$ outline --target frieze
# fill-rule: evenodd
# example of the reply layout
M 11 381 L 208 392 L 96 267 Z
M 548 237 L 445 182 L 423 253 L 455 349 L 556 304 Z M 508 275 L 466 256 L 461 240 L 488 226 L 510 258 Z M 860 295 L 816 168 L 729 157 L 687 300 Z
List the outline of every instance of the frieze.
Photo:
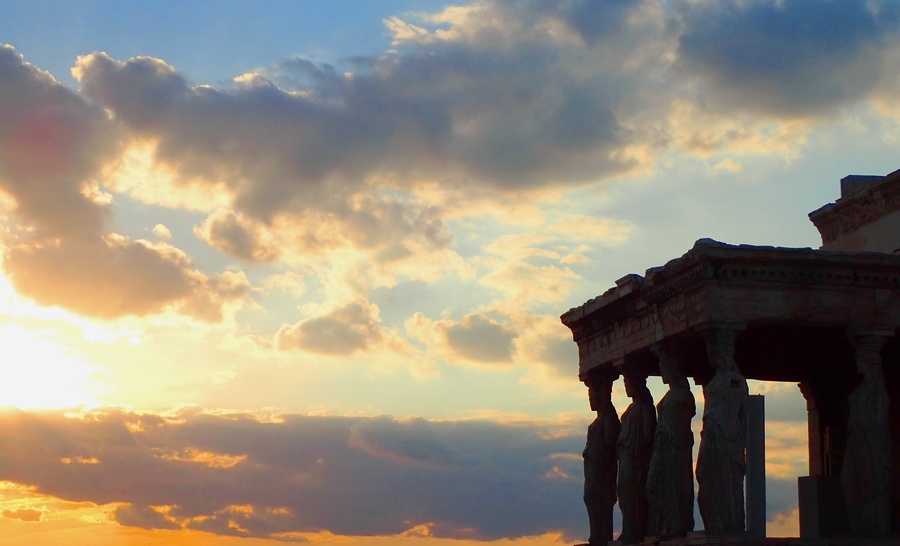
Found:
M 645 309 L 645 312 L 633 315 L 629 320 L 617 322 L 601 330 L 595 330 L 593 334 L 578 343 L 581 362 L 607 362 L 615 358 L 618 354 L 648 345 L 666 336 L 670 336 L 709 319 L 706 295 L 701 291 L 688 296 L 681 294 L 671 299 L 664 304 Z

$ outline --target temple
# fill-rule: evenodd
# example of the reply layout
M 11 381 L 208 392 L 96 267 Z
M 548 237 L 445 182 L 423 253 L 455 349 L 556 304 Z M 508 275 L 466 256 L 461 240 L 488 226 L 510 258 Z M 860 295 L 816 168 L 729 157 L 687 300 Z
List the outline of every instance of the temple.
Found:
M 849 176 L 841 180 L 841 198 L 809 214 L 823 240 L 821 249 L 731 245 L 701 238 L 685 255 L 640 274 L 625 275 L 603 294 L 563 314 L 560 319 L 571 330 L 579 351 L 579 377 L 590 389 L 616 380 L 619 376 L 643 378 L 662 375 L 670 390 L 659 406 L 659 418 L 648 483 L 633 483 L 628 486 L 649 491 L 650 520 L 629 543 L 660 544 L 857 544 L 897 544 L 900 533 L 900 403 L 890 403 L 900 390 L 900 170 L 885 176 Z M 747 438 L 753 434 L 753 397 L 748 395 L 746 379 L 797 383 L 808 405 L 809 476 L 799 477 L 800 537 L 784 543 L 765 538 L 764 492 L 762 530 L 747 523 L 760 509 L 748 474 L 745 504 L 744 478 L 749 464 Z M 673 504 L 692 505 L 693 491 L 665 479 L 678 455 L 671 447 L 676 437 L 691 443 L 692 396 L 675 388 L 687 376 L 704 389 L 703 425 L 695 474 L 699 487 L 697 494 L 704 530 L 698 533 Z M 592 545 L 612 540 L 608 535 L 589 539 Z

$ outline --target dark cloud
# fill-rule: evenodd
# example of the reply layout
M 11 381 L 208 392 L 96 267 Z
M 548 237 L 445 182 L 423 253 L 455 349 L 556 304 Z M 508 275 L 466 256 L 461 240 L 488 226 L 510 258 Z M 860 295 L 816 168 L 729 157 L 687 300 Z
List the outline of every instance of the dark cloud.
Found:
M 277 247 L 262 240 L 263 229 L 252 221 L 232 211 L 220 211 L 209 216 L 202 226 L 196 230 L 198 236 L 214 247 L 230 255 L 247 262 L 271 262 L 277 259 L 279 253 Z
M 512 358 L 512 341 L 519 336 L 516 331 L 487 316 L 479 314 L 468 314 L 459 322 L 450 323 L 440 322 L 436 325 L 442 332 L 450 349 L 458 356 L 471 360 L 482 362 L 509 362 Z
M 276 344 L 280 350 L 301 349 L 321 354 L 338 355 L 347 355 L 370 348 L 382 340 L 383 334 L 380 325 L 379 311 L 378 307 L 367 302 L 354 302 L 323 315 L 304 320 L 290 326 L 284 325 L 276 335 Z
M 155 145 L 155 161 L 175 173 L 175 190 L 199 188 L 222 198 L 197 234 L 210 245 L 242 261 L 267 263 L 286 256 L 318 259 L 325 250 L 350 247 L 363 250 L 378 265 L 449 248 L 452 242 L 444 224 L 448 206 L 464 209 L 469 197 L 520 197 L 523 191 L 595 182 L 653 162 L 674 141 L 706 154 L 752 139 L 753 129 L 738 130 L 726 119 L 747 111 L 765 118 L 827 116 L 885 90 L 886 59 L 896 51 L 900 9 L 895 2 L 854 0 L 767 0 L 659 3 L 634 0 L 490 0 L 410 23 L 395 18 L 387 22 L 395 34 L 395 49 L 382 55 L 348 60 L 346 66 L 330 66 L 295 58 L 221 87 L 197 86 L 162 60 L 140 56 L 123 62 L 98 52 L 79 58 L 74 72 L 82 88 L 75 93 L 25 61 L 7 45 L 0 50 L 0 188 L 15 208 L 7 260 L 16 289 L 42 303 L 105 318 L 179 308 L 210 319 L 221 315 L 224 302 L 244 296 L 219 278 L 208 278 L 169 247 L 109 237 L 110 198 L 99 183 L 99 173 L 135 142 Z M 678 115 L 702 103 L 712 116 L 709 130 L 698 131 Z M 103 279 L 104 302 L 90 305 L 86 298 Z M 94 260 L 90 266 L 74 262 L 82 248 Z M 149 274 L 122 278 L 141 269 Z
M 156 510 L 149 506 L 140 504 L 128 504 L 117 508 L 115 512 L 115 520 L 120 524 L 125 526 L 136 527 L 147 529 L 177 529 L 180 527 L 173 522 L 166 519 L 164 514 Z
M 795 510 L 798 505 L 798 486 L 796 478 L 792 479 L 785 479 L 766 477 L 766 503 L 767 521 L 773 521 L 776 517 L 786 515 Z
M 714 108 L 758 112 L 787 117 L 804 117 L 832 113 L 839 107 L 856 103 L 873 91 L 885 70 L 885 52 L 896 43 L 895 36 L 899 27 L 897 3 L 856 0 L 752 0 L 745 2 L 702 2 L 685 4 L 678 55 L 684 70 L 700 76 L 705 83 L 701 88 Z
M 15 210 L 20 219 L 36 229 L 38 235 L 50 237 L 92 236 L 103 229 L 108 213 L 105 206 L 90 199 L 85 194 L 85 186 L 104 163 L 114 157 L 119 152 L 116 131 L 101 108 L 91 105 L 57 82 L 48 74 L 27 63 L 12 47 L 0 44 L 0 167 L 0 189 L 14 200 Z
M 94 414 L 80 419 L 54 414 L 9 413 L 0 415 L 0 479 L 36 486 L 37 492 L 77 501 L 128 503 L 114 513 L 119 524 L 148 528 L 186 528 L 242 536 L 267 537 L 277 533 L 329 531 L 341 535 L 393 535 L 426 523 L 437 536 L 488 540 L 560 532 L 570 539 L 585 533 L 581 490 L 581 433 L 571 434 L 565 428 L 539 423 L 515 426 L 486 421 L 440 422 L 412 419 L 285 416 L 271 423 L 246 415 L 209 415 L 184 412 L 172 419 L 116 411 Z
M 230 88 L 195 87 L 162 60 L 145 58 L 117 61 L 100 52 L 80 58 L 76 73 L 87 96 L 105 106 L 135 137 L 158 142 L 157 159 L 171 165 L 184 180 L 224 181 L 233 193 L 236 210 L 263 220 L 280 213 L 315 208 L 341 214 L 348 196 L 363 195 L 379 200 L 364 181 L 377 177 L 390 186 L 407 189 L 419 180 L 451 180 L 463 185 L 508 190 L 592 180 L 630 168 L 632 163 L 617 157 L 631 142 L 616 113 L 623 96 L 620 74 L 587 70 L 584 64 L 596 61 L 585 45 L 565 46 L 525 34 L 504 47 L 491 47 L 490 32 L 471 40 L 444 41 L 438 44 L 407 44 L 395 53 L 355 61 L 353 75 L 302 59 L 289 60 L 259 76 L 246 76 Z M 585 35 L 597 36 L 609 28 L 627 26 L 629 2 L 610 1 L 599 3 L 567 3 L 556 13 L 536 3 L 494 7 L 526 22 L 530 18 L 553 18 L 561 25 L 581 25 Z M 602 15 L 585 17 L 597 9 Z
M 515 15 L 523 18 L 523 23 L 532 26 L 539 25 L 542 19 L 547 18 L 558 19 L 564 22 L 589 44 L 594 45 L 604 39 L 611 39 L 611 36 L 626 30 L 629 26 L 628 17 L 642 4 L 642 0 L 567 0 L 552 2 L 541 0 L 503 0 L 496 3 Z

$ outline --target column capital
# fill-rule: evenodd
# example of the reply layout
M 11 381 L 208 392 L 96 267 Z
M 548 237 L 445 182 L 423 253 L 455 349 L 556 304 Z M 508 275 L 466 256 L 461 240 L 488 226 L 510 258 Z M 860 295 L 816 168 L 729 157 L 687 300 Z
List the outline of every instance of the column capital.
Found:
M 728 321 L 710 321 L 698 327 L 697 332 L 704 339 L 710 367 L 714 370 L 737 368 L 734 357 L 735 345 L 738 334 L 746 328 L 746 322 Z
M 881 327 L 852 327 L 847 330 L 846 334 L 855 351 L 855 357 L 857 373 L 864 374 L 873 367 L 880 366 L 882 362 L 881 356 L 881 352 L 890 337 L 894 335 L 893 329 Z
M 618 369 L 613 366 L 604 366 L 591 369 L 581 378 L 582 382 L 589 388 L 608 382 L 610 385 L 618 379 L 620 374 Z
M 748 324 L 747 321 L 731 320 L 709 320 L 694 327 L 694 331 L 703 336 L 708 335 L 712 332 L 733 332 L 735 335 L 747 329 Z
M 895 335 L 895 329 L 890 327 L 880 326 L 852 326 L 846 330 L 846 335 L 855 348 L 860 349 L 864 349 L 876 346 L 879 352 L 883 347 L 887 340 Z
M 807 410 L 817 409 L 816 397 L 815 389 L 811 383 L 807 381 L 797 383 L 799 389 L 804 397 L 807 403 Z

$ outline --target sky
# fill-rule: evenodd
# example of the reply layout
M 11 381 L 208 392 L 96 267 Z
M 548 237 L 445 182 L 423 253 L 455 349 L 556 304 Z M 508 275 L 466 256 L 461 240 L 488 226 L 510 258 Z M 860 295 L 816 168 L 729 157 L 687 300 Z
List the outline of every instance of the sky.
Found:
M 433 0 L 65 2 L 6 1 L 0 25 L 0 331 L 4 357 L 0 363 L 0 533 L 14 544 L 271 545 L 287 543 L 434 546 L 546 546 L 586 539 L 581 452 L 592 415 L 577 375 L 577 349 L 558 315 L 613 287 L 616 279 L 680 257 L 701 237 L 729 243 L 816 248 L 821 242 L 806 214 L 837 198 L 842 176 L 894 172 L 900 135 L 900 5 L 889 0 L 487 0 L 457 3 Z M 767 525 L 771 536 L 797 535 L 796 476 L 807 474 L 805 405 L 795 385 L 751 383 L 751 392 L 767 396 Z M 612 393 L 620 415 L 629 403 L 620 382 Z M 649 379 L 656 400 L 666 391 L 657 377 Z

